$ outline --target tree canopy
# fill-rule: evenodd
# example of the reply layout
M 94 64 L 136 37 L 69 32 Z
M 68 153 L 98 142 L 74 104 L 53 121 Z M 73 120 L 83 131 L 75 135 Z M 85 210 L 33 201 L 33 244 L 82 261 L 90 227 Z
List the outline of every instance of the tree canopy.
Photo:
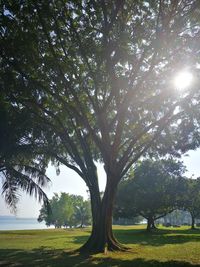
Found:
M 124 180 L 120 183 L 117 195 L 115 209 L 118 216 L 131 218 L 135 216 L 140 215 L 147 219 L 147 231 L 154 227 L 154 221 L 164 216 L 176 208 L 176 204 L 177 192 L 176 188 L 178 185 L 178 181 L 183 173 L 185 169 L 181 162 L 177 162 L 173 160 L 145 160 L 138 164 L 134 169 L 133 174 L 131 174 L 129 178 Z
M 38 151 L 56 162 L 61 162 L 78 173 L 88 186 L 91 197 L 93 220 L 93 230 L 91 236 L 83 249 L 103 251 L 107 243 L 109 251 L 122 248 L 112 234 L 112 210 L 118 183 L 134 163 L 143 155 L 155 153 L 160 155 L 171 154 L 178 156 L 181 152 L 199 146 L 199 99 L 200 95 L 199 84 L 199 0 L 171 1 L 124 1 L 94 1 L 80 0 L 39 2 L 3 1 L 1 3 L 1 84 L 4 92 L 9 87 L 9 100 L 13 105 L 25 108 L 27 112 L 48 141 Z M 175 90 L 173 82 L 174 76 L 181 69 L 187 69 L 193 73 L 194 82 L 183 92 Z M 104 165 L 107 181 L 104 197 L 100 197 L 95 160 L 100 160 Z
M 200 178 L 196 178 L 198 179 L 181 179 L 180 184 L 180 188 L 179 197 L 177 202 L 178 208 L 188 211 L 190 214 L 192 219 L 191 228 L 194 229 L 195 227 L 195 219 L 197 219 L 200 215 Z
M 86 225 L 90 224 L 91 220 L 90 204 L 89 201 L 84 201 L 82 196 L 66 194 L 67 193 L 61 193 L 60 195 L 56 194 L 52 197 L 49 202 L 50 202 L 51 212 L 47 210 L 46 206 L 43 205 L 40 211 L 40 216 L 39 214 L 38 221 L 40 222 L 44 220 L 45 221 L 47 226 L 53 225 L 57 228 L 64 227 L 75 227 L 79 226 L 82 227 Z

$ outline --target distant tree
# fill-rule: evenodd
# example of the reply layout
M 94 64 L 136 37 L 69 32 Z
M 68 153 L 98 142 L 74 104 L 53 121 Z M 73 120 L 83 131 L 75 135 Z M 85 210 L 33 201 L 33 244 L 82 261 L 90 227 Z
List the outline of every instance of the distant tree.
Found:
M 168 223 L 171 225 L 189 225 L 191 221 L 191 216 L 189 212 L 184 210 L 178 209 L 175 210 L 169 214 L 167 214 L 164 218 L 160 220 L 160 223 L 163 223 L 163 220 L 165 225 Z
M 47 226 L 53 225 L 57 228 L 64 227 L 76 227 L 78 226 L 83 227 L 84 225 L 88 225 L 91 221 L 91 216 L 90 205 L 89 201 L 84 201 L 82 196 L 72 195 L 64 193 L 59 194 L 61 195 L 55 194 L 52 198 L 49 202 L 50 202 L 51 212 L 49 213 L 46 207 L 42 205 L 38 219 L 39 222 L 44 221 L 45 221 Z
M 141 216 L 134 216 L 134 214 L 131 215 L 133 216 L 125 216 L 127 215 L 120 212 L 118 214 L 118 209 L 117 211 L 114 207 L 113 218 L 113 225 L 133 225 L 138 224 L 142 221 L 143 221 L 144 218 Z
M 179 208 L 185 210 L 189 212 L 191 216 L 191 229 L 195 229 L 195 218 L 196 220 L 199 216 L 200 218 L 200 178 L 195 179 L 191 179 L 185 178 L 180 181 L 180 188 L 181 186 L 180 193 L 178 204 Z
M 79 222 L 79 226 L 82 227 L 85 225 L 91 224 L 91 205 L 89 201 L 87 200 L 84 201 L 81 196 L 81 199 L 76 203 L 75 201 L 75 211 L 74 215 L 75 221 Z
M 125 217 L 129 217 L 140 215 L 147 219 L 147 231 L 155 227 L 154 221 L 164 216 L 175 208 L 176 192 L 175 186 L 176 184 L 176 180 L 183 173 L 185 169 L 181 162 L 177 162 L 173 160 L 162 160 L 156 161 L 148 160 L 144 160 L 139 164 L 135 167 L 134 171 L 131 176 L 120 183 L 115 208 L 118 214 Z

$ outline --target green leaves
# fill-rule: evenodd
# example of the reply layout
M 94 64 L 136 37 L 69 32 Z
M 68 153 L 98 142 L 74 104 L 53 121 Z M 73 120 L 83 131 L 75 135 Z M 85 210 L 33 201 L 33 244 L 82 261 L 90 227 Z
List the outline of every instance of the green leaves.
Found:
M 82 196 L 72 195 L 64 193 L 59 194 L 61 195 L 56 194 L 55 193 L 53 197 L 50 201 L 51 213 L 49 213 L 45 206 L 42 207 L 40 211 L 40 216 L 39 214 L 38 221 L 40 222 L 44 220 L 48 226 L 53 225 L 58 228 L 63 227 L 75 227 L 79 226 L 83 227 L 85 225 L 90 224 L 91 220 L 91 214 L 90 205 L 89 201 L 84 201 Z
M 28 108 L 34 115 L 34 119 L 40 117 L 40 124 L 43 129 L 51 126 L 51 131 L 58 136 L 60 132 L 75 133 L 77 127 L 87 133 L 89 146 L 95 158 L 97 154 L 105 163 L 114 160 L 113 166 L 119 162 L 119 168 L 118 172 L 124 174 L 132 164 L 131 158 L 137 159 L 138 153 L 144 153 L 142 149 L 161 154 L 168 153 L 178 154 L 182 148 L 181 144 L 183 139 L 189 139 L 185 150 L 198 145 L 194 132 L 198 133 L 199 123 L 194 127 L 189 127 L 189 121 L 185 127 L 188 131 L 180 131 L 177 122 L 180 117 L 183 122 L 191 111 L 197 111 L 197 103 L 189 110 L 187 106 L 181 105 L 179 100 L 184 99 L 184 95 L 176 95 L 172 92 L 170 79 L 181 66 L 185 66 L 195 71 L 199 57 L 197 48 L 195 18 L 192 14 L 197 12 L 194 8 L 196 1 L 192 1 L 185 10 L 184 3 L 177 5 L 170 2 L 166 3 L 152 3 L 152 1 L 130 1 L 98 3 L 87 1 L 83 3 L 75 1 L 42 3 L 36 3 L 32 1 L 22 4 L 11 1 L 8 5 L 5 0 L 3 7 L 2 34 L 3 45 L 2 54 L 2 73 L 6 76 L 1 87 L 12 87 L 16 98 L 19 94 L 22 98 L 17 98 L 17 102 L 26 107 L 31 99 L 34 105 Z M 83 161 L 79 137 L 75 134 L 69 136 L 74 143 Z M 183 114 L 172 119 L 176 105 L 182 108 Z M 185 31 L 193 35 L 190 46 L 186 41 Z M 70 155 L 73 149 L 70 141 L 65 139 Z M 173 110 L 161 127 L 160 122 L 168 113 Z M 69 156 L 74 163 L 80 165 L 74 156 Z M 199 92 L 194 96 L 199 102 Z M 193 123 L 197 115 L 191 119 Z M 200 78 L 196 75 L 196 81 Z M 106 153 L 105 147 L 109 148 Z
M 35 123 L 31 120 L 31 116 L 25 108 L 13 101 L 12 94 L 12 90 L 7 89 L 7 94 L 4 92 L 1 93 L 0 108 L 0 137 L 1 135 L 0 144 L 0 173 L 2 180 L 2 193 L 8 206 L 15 212 L 17 208 L 17 203 L 20 196 L 20 190 L 22 190 L 28 194 L 33 196 L 40 201 L 42 201 L 48 210 L 48 198 L 42 188 L 46 186 L 50 181 L 45 172 L 48 161 L 49 160 L 36 152 L 40 146 L 41 138 L 41 133 L 39 129 L 34 128 Z
M 196 218 L 200 216 L 200 180 L 199 178 L 195 179 L 189 178 L 191 179 L 182 179 L 180 182 L 182 191 L 178 199 L 178 201 L 177 203 L 179 208 L 190 212 L 193 217 Z
M 170 160 L 145 160 L 135 166 L 134 171 L 135 172 L 131 171 L 129 178 L 125 180 L 120 183 L 118 192 L 117 196 L 116 209 L 115 207 L 116 213 L 121 215 L 121 217 L 133 217 L 137 215 L 141 215 L 146 218 L 150 216 L 155 219 L 158 217 L 163 216 L 174 209 L 176 207 L 177 187 L 177 180 L 181 177 L 185 170 L 185 169 L 181 162 L 176 161 L 168 159 Z

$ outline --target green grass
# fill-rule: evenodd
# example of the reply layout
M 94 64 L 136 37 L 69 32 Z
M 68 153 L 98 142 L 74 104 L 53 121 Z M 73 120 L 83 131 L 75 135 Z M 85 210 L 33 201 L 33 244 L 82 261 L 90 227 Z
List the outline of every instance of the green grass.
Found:
M 0 266 L 14 267 L 17 266 L 62 267 L 97 266 L 106 267 L 110 266 L 115 267 L 123 266 L 128 267 L 179 267 L 200 266 L 200 230 L 191 230 L 187 227 L 175 228 L 171 229 L 165 228 L 161 228 L 151 233 L 146 233 L 143 226 L 133 226 L 129 227 L 115 226 L 114 230 L 116 237 L 123 243 L 132 248 L 127 252 L 116 252 L 104 254 L 99 254 L 90 256 L 84 255 L 80 255 L 74 250 L 81 246 L 87 239 L 90 229 L 80 229 L 64 230 L 60 229 L 56 230 L 51 229 L 47 230 L 2 231 L 0 231 Z

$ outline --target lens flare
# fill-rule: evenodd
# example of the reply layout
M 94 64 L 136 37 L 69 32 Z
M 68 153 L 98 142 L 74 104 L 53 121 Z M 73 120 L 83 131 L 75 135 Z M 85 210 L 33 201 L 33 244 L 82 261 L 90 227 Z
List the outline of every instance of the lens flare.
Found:
M 193 76 L 192 73 L 191 73 L 187 71 L 181 71 L 183 72 L 179 72 L 174 79 L 174 84 L 177 89 L 183 90 L 187 88 L 191 85 L 193 80 Z

